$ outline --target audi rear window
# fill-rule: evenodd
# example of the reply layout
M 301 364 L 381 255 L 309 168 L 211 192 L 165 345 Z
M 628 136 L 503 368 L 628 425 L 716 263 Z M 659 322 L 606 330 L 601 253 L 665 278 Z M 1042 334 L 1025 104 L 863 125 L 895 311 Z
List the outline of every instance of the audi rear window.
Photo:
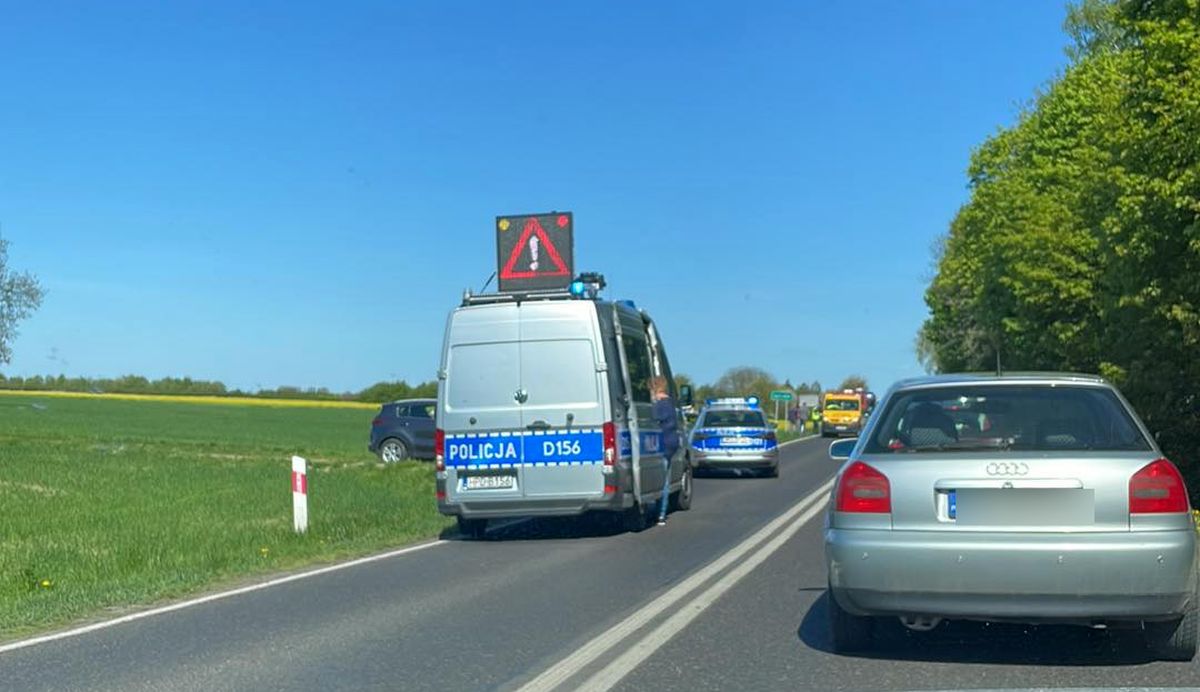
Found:
M 1153 448 L 1113 390 L 1104 387 L 1057 385 L 981 385 L 902 391 L 891 397 L 865 447 L 866 454 L 955 451 L 1147 451 Z

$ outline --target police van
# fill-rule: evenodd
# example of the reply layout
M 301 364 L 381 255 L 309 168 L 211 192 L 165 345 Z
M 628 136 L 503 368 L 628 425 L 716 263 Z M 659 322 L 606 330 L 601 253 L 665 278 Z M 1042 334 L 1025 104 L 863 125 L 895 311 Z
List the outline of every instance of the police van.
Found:
M 690 403 L 690 387 L 677 393 L 662 338 L 651 318 L 628 301 L 609 301 L 598 298 L 604 279 L 592 274 L 591 281 L 575 280 L 568 290 L 468 295 L 448 317 L 438 377 L 435 447 L 436 493 L 439 512 L 457 517 L 461 533 L 480 538 L 493 518 L 577 515 L 593 511 L 618 513 L 629 530 L 641 530 L 662 494 L 665 464 L 661 429 L 651 414 L 650 379 L 663 376 L 676 402 Z M 692 498 L 692 473 L 681 447 L 670 463 L 670 499 L 674 509 L 687 510 Z
M 700 469 L 725 469 L 738 468 L 761 469 L 771 478 L 779 475 L 779 452 L 776 432 L 768 426 L 756 396 L 708 399 L 689 436 L 688 448 L 691 464 Z

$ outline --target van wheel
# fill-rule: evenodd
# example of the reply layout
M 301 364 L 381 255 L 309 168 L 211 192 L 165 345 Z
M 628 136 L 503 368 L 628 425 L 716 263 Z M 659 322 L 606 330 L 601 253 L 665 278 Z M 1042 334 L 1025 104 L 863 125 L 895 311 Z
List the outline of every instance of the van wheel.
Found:
M 407 446 L 402 440 L 395 438 L 388 438 L 381 443 L 379 449 L 379 455 L 381 460 L 385 463 L 394 463 L 406 460 L 410 454 Z
M 485 538 L 488 520 L 483 518 L 469 519 L 459 516 L 457 518 L 458 529 L 461 535 L 474 539 L 480 539 Z
M 681 489 L 671 497 L 671 507 L 672 511 L 686 511 L 690 509 L 692 501 L 693 487 L 693 468 L 688 464 L 683 476 Z
M 1163 622 L 1148 622 L 1144 624 L 1147 644 L 1151 652 L 1160 659 L 1174 661 L 1191 661 L 1197 653 L 1198 641 L 1198 632 L 1200 632 L 1200 614 L 1198 610 L 1197 598 L 1193 596 L 1182 619 Z
M 622 526 L 625 531 L 633 533 L 637 533 L 643 531 L 648 525 L 649 521 L 647 513 L 639 503 L 633 506 L 622 513 Z
M 870 617 L 856 616 L 844 610 L 837 602 L 830 587 L 826 592 L 829 631 L 832 648 L 835 653 L 850 653 L 863 651 L 871 645 L 874 635 L 874 619 Z

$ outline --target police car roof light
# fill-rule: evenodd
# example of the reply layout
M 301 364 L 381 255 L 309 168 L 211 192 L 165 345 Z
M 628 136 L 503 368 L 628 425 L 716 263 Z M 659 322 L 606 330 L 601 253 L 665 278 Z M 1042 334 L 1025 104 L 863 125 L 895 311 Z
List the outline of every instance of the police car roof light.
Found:
M 587 287 L 585 283 L 579 280 L 576 280 L 571 283 L 569 287 L 570 293 L 575 296 L 580 297 L 585 294 Z
M 757 408 L 759 403 L 759 398 L 756 396 L 751 396 L 747 397 L 730 397 L 708 398 L 705 403 L 709 406 L 734 405 L 747 405 L 752 408 Z

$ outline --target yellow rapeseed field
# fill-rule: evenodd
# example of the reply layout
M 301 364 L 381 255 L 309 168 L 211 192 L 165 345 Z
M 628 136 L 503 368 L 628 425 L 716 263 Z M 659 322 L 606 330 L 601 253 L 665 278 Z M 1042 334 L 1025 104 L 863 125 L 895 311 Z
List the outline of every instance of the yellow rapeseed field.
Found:
M 277 399 L 246 397 L 224 396 L 164 395 L 43 391 L 0 390 L 0 395 L 29 396 L 137 401 L 168 402 L 226 405 L 238 405 L 307 408 L 375 409 L 379 404 L 363 402 L 292 399 Z

